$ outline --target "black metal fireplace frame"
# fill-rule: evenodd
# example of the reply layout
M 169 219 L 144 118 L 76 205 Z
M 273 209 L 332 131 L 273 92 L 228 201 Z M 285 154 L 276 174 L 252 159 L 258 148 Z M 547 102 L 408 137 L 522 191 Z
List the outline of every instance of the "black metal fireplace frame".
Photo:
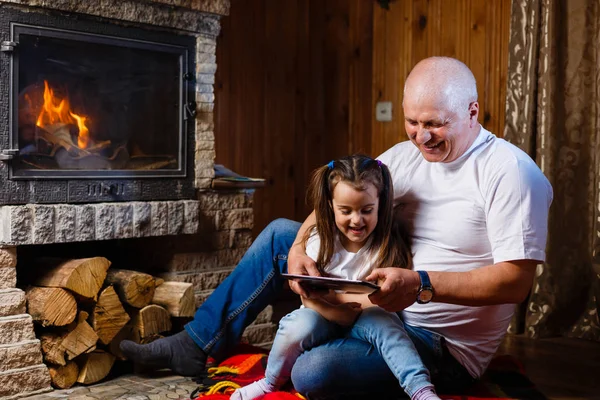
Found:
M 148 200 L 194 199 L 194 125 L 195 103 L 189 100 L 195 98 L 195 82 L 194 78 L 196 37 L 172 32 L 153 27 L 127 26 L 116 21 L 60 12 L 22 10 L 17 7 L 0 5 L 0 38 L 4 47 L 0 57 L 0 160 L 0 204 L 53 203 L 67 203 Z M 138 47 L 177 53 L 181 56 L 179 85 L 180 95 L 180 162 L 177 169 L 154 171 L 150 170 L 138 171 L 115 170 L 77 171 L 44 170 L 30 171 L 14 176 L 10 160 L 16 153 L 17 108 L 13 88 L 18 88 L 18 77 L 11 73 L 18 59 L 11 56 L 12 44 L 18 37 L 15 33 L 27 31 L 41 26 L 53 35 L 73 38 L 74 34 L 86 40 L 111 44 Z

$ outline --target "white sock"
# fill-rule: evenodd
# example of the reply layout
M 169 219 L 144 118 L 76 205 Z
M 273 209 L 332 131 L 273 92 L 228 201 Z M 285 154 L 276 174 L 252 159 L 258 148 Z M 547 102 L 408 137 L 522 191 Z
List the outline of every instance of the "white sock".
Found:
M 265 378 L 248 385 L 238 389 L 234 391 L 229 400 L 252 400 L 257 398 L 265 394 L 273 392 L 278 388 L 268 383 Z
M 411 398 L 411 400 L 441 400 L 437 395 L 433 386 L 429 386 L 422 388 L 415 393 Z

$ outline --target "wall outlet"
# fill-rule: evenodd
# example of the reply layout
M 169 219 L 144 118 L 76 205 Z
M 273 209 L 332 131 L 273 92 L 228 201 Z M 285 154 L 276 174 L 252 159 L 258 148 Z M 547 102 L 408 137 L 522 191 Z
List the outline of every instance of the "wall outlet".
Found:
M 392 102 L 387 101 L 385 102 L 377 102 L 376 107 L 376 120 L 378 121 L 387 122 L 392 121 Z

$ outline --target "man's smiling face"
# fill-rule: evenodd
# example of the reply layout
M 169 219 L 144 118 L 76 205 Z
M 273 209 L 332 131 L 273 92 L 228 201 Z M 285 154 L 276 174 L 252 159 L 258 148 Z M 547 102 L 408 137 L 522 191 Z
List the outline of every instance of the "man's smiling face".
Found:
M 429 96 L 419 96 L 411 97 L 409 90 L 405 95 L 404 101 L 405 129 L 410 140 L 419 150 L 424 158 L 430 162 L 450 162 L 455 160 L 465 153 L 474 139 L 469 133 L 469 128 L 473 121 L 477 122 L 478 106 L 477 102 L 472 103 L 460 110 L 455 111 L 443 101 L 436 100 Z

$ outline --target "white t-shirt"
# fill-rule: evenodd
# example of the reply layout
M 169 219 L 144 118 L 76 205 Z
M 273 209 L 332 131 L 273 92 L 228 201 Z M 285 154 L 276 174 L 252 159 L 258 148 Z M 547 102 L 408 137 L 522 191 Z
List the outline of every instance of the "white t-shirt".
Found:
M 412 248 L 414 269 L 430 271 L 467 271 L 503 261 L 526 259 L 543 261 L 545 257 L 548 210 L 553 197 L 551 185 L 528 155 L 513 145 L 481 128 L 479 135 L 466 153 L 451 163 L 433 163 L 426 161 L 411 142 L 399 143 L 378 158 L 389 167 L 394 181 L 394 193 L 396 209 L 407 223 L 413 235 Z M 472 307 L 433 302 L 425 305 L 414 304 L 402 311 L 405 323 L 434 331 L 445 337 L 450 352 L 475 377 L 479 377 L 487 367 L 505 334 L 515 308 L 514 304 Z
M 364 280 L 372 271 L 377 252 L 367 250 L 371 242 L 370 238 L 358 252 L 354 253 L 347 251 L 343 246 L 339 239 L 339 235 L 335 235 L 333 255 L 329 263 L 324 267 L 324 271 L 331 277 L 355 280 Z M 308 240 L 306 246 L 306 254 L 315 261 L 317 260 L 320 244 L 320 238 L 315 232 Z

